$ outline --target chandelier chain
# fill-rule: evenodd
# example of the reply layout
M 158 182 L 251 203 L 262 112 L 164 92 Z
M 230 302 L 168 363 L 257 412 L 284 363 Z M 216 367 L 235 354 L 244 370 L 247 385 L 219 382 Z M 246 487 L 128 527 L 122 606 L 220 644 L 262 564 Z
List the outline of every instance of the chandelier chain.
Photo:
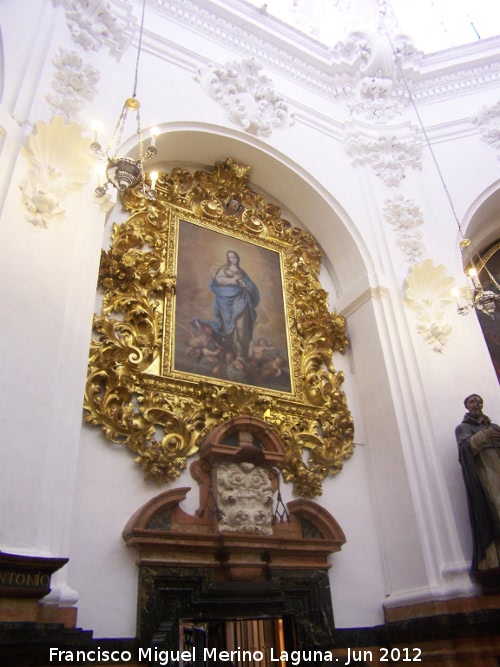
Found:
M 121 194 L 130 188 L 140 185 L 146 198 L 152 200 L 156 200 L 156 192 L 153 185 L 148 185 L 143 165 L 158 153 L 155 144 L 157 134 L 151 135 L 151 143 L 145 152 L 141 125 L 140 110 L 140 103 L 136 96 L 138 83 L 138 76 L 142 46 L 146 1 L 143 0 L 133 88 L 132 96 L 126 99 L 113 132 L 104 151 L 97 139 L 97 130 L 91 148 L 97 157 L 107 163 L 105 172 L 106 180 L 103 184 L 100 179 L 94 193 L 99 197 L 103 197 L 106 193 L 108 185 L 112 185 L 118 189 Z M 118 157 L 118 151 L 121 146 L 122 137 L 129 110 L 136 112 L 136 118 L 139 153 L 138 160 L 128 156 Z
M 114 144 L 115 149 L 112 157 L 116 158 L 118 150 L 121 144 L 121 140 L 128 111 L 125 106 L 122 110 L 112 134 L 104 152 L 108 155 L 111 149 Z
M 136 97 L 138 81 L 138 77 L 139 65 L 142 48 L 142 43 L 144 23 L 145 14 L 145 10 L 146 0 L 143 0 L 141 22 L 139 34 L 139 40 L 137 54 L 136 64 L 135 71 L 134 84 L 132 97 Z
M 420 114 L 417 107 L 407 79 L 404 73 L 402 65 L 399 58 L 395 57 L 396 64 L 400 77 L 403 82 L 410 102 L 412 106 L 428 149 L 431 156 L 448 201 L 461 238 L 465 239 L 453 202 L 452 198 L 441 170 Z M 472 247 L 474 253 L 477 258 L 480 265 L 480 270 L 484 270 L 496 288 L 500 290 L 500 286 L 495 278 L 486 265 L 484 261 L 472 242 L 469 239 L 469 243 Z M 396 53 L 393 42 L 385 24 L 384 17 L 385 12 L 379 10 L 379 16 L 380 22 L 383 28 L 394 55 Z M 472 257 L 470 257 L 470 262 L 474 264 Z
M 396 64 L 400 77 L 403 82 L 409 99 L 419 123 L 419 125 L 439 176 L 442 185 L 445 192 L 455 221 L 462 239 L 464 238 L 460 223 L 448 188 L 445 181 L 433 149 L 428 135 L 417 107 L 407 79 L 405 75 L 399 58 L 395 57 Z M 383 28 L 392 50 L 395 55 L 395 47 L 381 15 Z

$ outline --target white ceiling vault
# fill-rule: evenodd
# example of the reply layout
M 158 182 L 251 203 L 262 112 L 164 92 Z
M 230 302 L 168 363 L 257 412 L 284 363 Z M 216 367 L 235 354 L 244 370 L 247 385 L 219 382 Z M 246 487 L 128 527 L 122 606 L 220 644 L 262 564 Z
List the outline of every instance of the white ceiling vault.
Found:
M 248 0 L 263 13 L 268 13 L 326 44 L 333 45 L 344 38 L 351 31 L 376 23 L 382 12 L 388 25 L 402 33 L 410 35 L 420 49 L 429 53 L 491 37 L 500 33 L 500 6 L 488 0 L 421 0 L 417 3 L 406 0 L 398 0 L 373 2 L 369 0 L 270 0 L 264 3 L 260 0 Z

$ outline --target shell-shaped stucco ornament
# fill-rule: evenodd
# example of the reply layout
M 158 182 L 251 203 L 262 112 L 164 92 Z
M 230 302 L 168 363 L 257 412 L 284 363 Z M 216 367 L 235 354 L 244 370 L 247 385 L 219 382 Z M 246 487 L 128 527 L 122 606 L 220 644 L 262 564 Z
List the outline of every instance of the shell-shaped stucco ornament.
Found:
M 417 329 L 434 351 L 441 353 L 447 343 L 452 330 L 451 325 L 445 321 L 444 315 L 445 307 L 454 301 L 451 292 L 455 280 L 446 275 L 446 267 L 442 265 L 435 266 L 431 259 L 426 259 L 423 263 L 412 265 L 407 277 L 407 287 L 405 297 L 405 304 L 416 312 L 418 320 Z
M 35 124 L 33 132 L 26 141 L 24 152 L 31 165 L 31 169 L 19 185 L 26 210 L 25 217 L 36 226 L 47 227 L 50 220 L 64 213 L 64 199 L 69 192 L 89 181 L 89 171 L 94 161 L 89 150 L 89 140 L 82 136 L 82 128 L 75 123 L 65 124 L 63 117 L 55 116 L 49 125 L 40 120 Z
M 87 182 L 89 177 L 89 169 L 95 161 L 89 150 L 89 139 L 82 135 L 82 127 L 75 123 L 66 124 L 63 118 L 59 116 L 54 116 L 49 124 L 39 120 L 35 125 L 32 133 L 27 140 L 26 150 L 28 157 L 34 164 L 42 166 L 52 178 L 62 179 L 68 184 L 78 185 Z

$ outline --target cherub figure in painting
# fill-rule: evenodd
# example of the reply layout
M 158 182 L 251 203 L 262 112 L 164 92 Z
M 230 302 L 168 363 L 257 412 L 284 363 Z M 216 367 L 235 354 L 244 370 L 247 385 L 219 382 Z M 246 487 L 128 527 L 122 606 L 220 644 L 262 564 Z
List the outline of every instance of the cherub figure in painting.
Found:
M 188 346 L 182 356 L 194 356 L 197 361 L 201 361 L 203 357 L 212 358 L 219 356 L 222 351 L 222 347 L 214 340 L 214 332 L 211 326 L 202 322 L 197 318 L 192 320 L 191 325 L 192 334 L 188 342 Z
M 259 366 L 264 364 L 267 361 L 273 358 L 276 354 L 276 346 L 272 343 L 268 343 L 267 339 L 263 337 L 259 337 L 257 341 L 252 341 L 250 348 L 250 358 L 257 360 Z
M 283 374 L 286 362 L 280 355 L 276 355 L 273 359 L 266 361 L 261 371 L 259 376 L 261 381 L 265 380 L 269 378 L 279 378 Z
M 240 358 L 237 358 L 229 364 L 228 363 L 226 370 L 226 374 L 228 379 L 234 382 L 244 382 L 248 380 L 248 374 L 247 369 L 244 363 Z

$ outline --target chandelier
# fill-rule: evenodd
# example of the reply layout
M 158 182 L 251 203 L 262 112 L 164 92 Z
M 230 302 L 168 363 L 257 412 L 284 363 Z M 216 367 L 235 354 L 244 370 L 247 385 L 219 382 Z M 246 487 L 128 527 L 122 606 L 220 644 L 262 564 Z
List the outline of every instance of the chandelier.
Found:
M 478 311 L 483 313 L 492 319 L 494 318 L 496 303 L 500 301 L 500 294 L 490 289 L 485 290 L 479 278 L 479 274 L 473 254 L 471 241 L 468 239 L 464 239 L 460 242 L 460 246 L 462 253 L 464 266 L 468 267 L 466 271 L 466 275 L 468 279 L 465 294 L 465 300 L 461 299 L 460 290 L 453 288 L 452 293 L 456 300 L 458 314 L 465 315 L 474 308 Z M 480 255 L 476 253 L 477 259 L 480 265 L 480 270 L 484 269 L 490 280 L 492 285 L 500 292 L 500 286 L 485 264 Z
M 122 110 L 110 139 L 104 149 L 98 141 L 98 129 L 94 130 L 94 140 L 90 146 L 97 158 L 105 163 L 103 170 L 105 177 L 104 183 L 98 175 L 98 186 L 95 190 L 96 197 L 103 197 L 106 193 L 109 185 L 113 186 L 122 194 L 127 190 L 140 185 L 145 197 L 151 200 L 155 200 L 157 195 L 155 188 L 157 174 L 153 171 L 150 176 L 150 185 L 146 181 L 146 175 L 144 169 L 144 164 L 157 154 L 156 139 L 158 135 L 157 127 L 152 129 L 151 136 L 151 142 L 145 151 L 140 118 L 140 103 L 136 96 L 140 55 L 141 53 L 145 7 L 146 0 L 143 0 L 142 13 L 133 91 L 132 96 L 125 100 Z M 138 136 L 139 148 L 139 155 L 137 159 L 126 156 L 122 157 L 118 155 L 122 136 L 129 111 L 136 113 L 136 132 Z

